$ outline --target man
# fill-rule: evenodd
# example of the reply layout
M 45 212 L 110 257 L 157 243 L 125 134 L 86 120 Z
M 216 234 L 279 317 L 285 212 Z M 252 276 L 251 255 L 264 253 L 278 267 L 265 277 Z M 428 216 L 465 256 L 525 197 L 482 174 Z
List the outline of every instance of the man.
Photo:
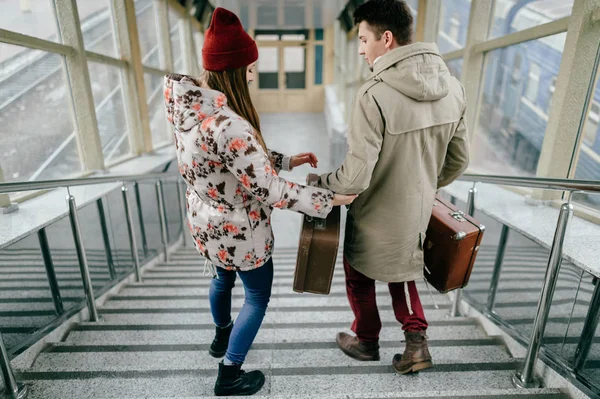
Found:
M 349 151 L 341 167 L 336 172 L 320 176 L 320 185 L 341 194 L 361 194 L 349 208 L 344 247 L 344 265 L 348 298 L 355 317 L 352 329 L 357 335 L 337 334 L 337 343 L 344 354 L 359 360 L 379 360 L 378 341 L 381 323 L 377 307 L 374 280 L 388 282 L 395 315 L 405 331 L 406 345 L 405 353 L 395 355 L 392 366 L 401 374 L 418 371 L 433 366 L 426 339 L 427 323 L 414 281 L 423 278 L 423 244 L 437 190 L 455 180 L 467 167 L 469 150 L 465 119 L 465 95 L 461 85 L 449 72 L 435 44 L 411 43 L 413 17 L 406 2 L 397 0 L 369 0 L 353 13 L 360 41 L 359 51 L 371 68 L 372 74 L 358 92 L 354 100 L 348 138 Z

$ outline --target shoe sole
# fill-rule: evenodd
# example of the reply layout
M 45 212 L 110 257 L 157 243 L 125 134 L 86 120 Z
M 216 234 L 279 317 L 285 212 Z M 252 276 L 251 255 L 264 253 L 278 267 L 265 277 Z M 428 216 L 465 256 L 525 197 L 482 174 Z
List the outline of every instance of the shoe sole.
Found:
M 222 358 L 226 353 L 226 351 L 220 352 L 216 352 L 209 349 L 209 351 L 208 351 L 210 355 L 211 356 L 215 358 Z
M 369 358 L 363 358 L 355 356 L 353 353 L 347 351 L 338 344 L 339 349 L 346 355 L 349 357 L 359 361 L 380 361 L 380 356 L 373 357 Z
M 400 370 L 396 369 L 393 365 L 393 367 L 396 372 L 397 373 L 402 375 L 410 373 L 414 373 L 425 369 L 433 367 L 433 365 L 432 361 L 428 361 L 424 362 L 421 362 L 414 364 L 409 368 L 405 370 Z
M 221 392 L 219 393 L 215 392 L 215 396 L 250 396 L 255 394 L 260 391 L 263 387 L 265 383 L 265 378 L 263 374 L 261 384 L 254 389 L 250 391 L 242 393 L 237 393 L 233 394 L 229 392 Z

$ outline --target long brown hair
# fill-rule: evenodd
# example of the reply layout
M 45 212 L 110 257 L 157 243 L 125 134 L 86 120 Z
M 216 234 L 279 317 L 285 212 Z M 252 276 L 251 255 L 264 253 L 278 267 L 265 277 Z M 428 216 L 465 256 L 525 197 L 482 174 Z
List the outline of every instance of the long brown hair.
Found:
M 205 71 L 204 80 L 211 89 L 219 91 L 225 95 L 227 99 L 228 105 L 235 113 L 245 119 L 254 129 L 256 138 L 267 155 L 269 156 L 268 150 L 261 133 L 259 116 L 252 102 L 246 78 L 247 71 L 247 67 L 240 68 L 218 72 L 209 71 Z

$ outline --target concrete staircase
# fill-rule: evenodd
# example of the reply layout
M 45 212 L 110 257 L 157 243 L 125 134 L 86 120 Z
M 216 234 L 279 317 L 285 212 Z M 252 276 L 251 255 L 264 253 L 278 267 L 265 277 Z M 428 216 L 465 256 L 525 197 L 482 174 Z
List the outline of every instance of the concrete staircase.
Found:
M 558 389 L 518 390 L 512 387 L 511 376 L 520 365 L 520 360 L 512 358 L 500 338 L 488 336 L 475 320 L 468 318 L 446 318 L 450 305 L 446 296 L 434 294 L 434 300 L 428 295 L 424 283 L 418 285 L 431 327 L 428 332 L 435 367 L 414 375 L 402 376 L 395 374 L 391 367 L 392 356 L 403 349 L 402 330 L 394 318 L 387 286 L 378 284 L 378 301 L 384 326 L 381 337 L 381 361 L 364 363 L 345 357 L 335 345 L 335 333 L 348 330 L 353 318 L 347 302 L 341 263 L 336 269 L 330 296 L 293 293 L 292 284 L 297 249 L 279 249 L 275 255 L 275 278 L 270 308 L 245 364 L 245 370 L 262 369 L 267 375 L 266 386 L 255 396 L 283 398 L 540 398 L 569 398 Z M 168 264 L 160 264 L 144 273 L 144 283 L 128 285 L 100 309 L 101 323 L 79 323 L 61 342 L 49 345 L 37 358 L 30 369 L 19 371 L 19 379 L 30 386 L 30 398 L 198 398 L 211 396 L 218 362 L 207 353 L 214 331 L 208 303 L 209 277 L 203 277 L 202 260 L 194 249 L 181 247 Z M 234 291 L 233 309 L 237 313 L 243 302 L 243 289 L 239 281 Z

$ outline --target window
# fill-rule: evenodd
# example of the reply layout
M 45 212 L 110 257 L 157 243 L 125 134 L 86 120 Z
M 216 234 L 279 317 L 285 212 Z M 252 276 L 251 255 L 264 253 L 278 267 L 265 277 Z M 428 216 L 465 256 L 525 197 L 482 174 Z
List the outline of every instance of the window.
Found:
M 109 0 L 98 0 L 91 2 L 87 0 L 77 0 L 77 6 L 80 19 L 85 49 L 89 51 L 117 58 L 119 54 L 117 47 L 111 7 Z
M 451 18 L 450 23 L 450 28 L 449 35 L 452 40 L 456 42 L 458 42 L 458 41 L 460 22 L 457 16 L 456 15 Z
M 549 117 L 545 111 L 530 102 L 539 95 L 541 69 L 540 64 L 530 60 L 543 60 L 544 72 L 551 76 L 558 73 L 562 55 L 562 48 L 553 47 L 547 44 L 559 42 L 567 35 L 563 33 L 550 37 L 531 41 L 491 51 L 486 56 L 486 65 L 484 71 L 484 84 L 479 119 L 473 145 L 474 158 L 471 166 L 476 173 L 484 173 L 506 175 L 535 175 Z
M 169 129 L 167 126 L 163 97 L 163 76 L 161 75 L 145 73 L 144 76 L 149 116 L 150 127 L 151 129 L 153 146 L 156 147 L 164 144 L 169 141 L 171 137 Z
M 527 85 L 527 90 L 525 96 L 527 99 L 533 103 L 535 103 L 537 99 L 540 81 L 540 72 L 541 72 L 540 68 L 537 64 L 533 63 L 530 66 L 530 67 Z
M 284 70 L 286 78 L 286 89 L 306 89 L 306 47 L 302 46 L 294 46 L 292 47 L 284 47 Z
M 159 34 L 157 30 L 157 12 L 154 0 L 138 0 L 135 3 L 137 25 L 141 51 L 143 65 L 161 69 L 165 68 L 165 63 L 164 56 L 161 57 Z
M 305 26 L 305 8 L 304 1 L 297 2 L 297 4 L 286 4 L 290 2 L 288 0 L 284 7 L 284 22 L 286 27 L 291 28 L 301 28 Z
M 259 47 L 259 57 L 257 65 L 259 86 L 260 89 L 279 89 L 279 48 L 275 47 Z
M 57 25 L 54 0 L 40 0 L 27 2 L 12 0 L 1 2 L 2 17 L 1 28 L 6 30 L 55 42 L 62 42 Z M 14 48 L 10 51 L 15 51 L 19 48 Z M 2 49 L 4 52 L 8 49 Z
M 465 27 L 468 25 L 471 5 L 471 0 L 446 0 L 441 2 L 438 17 L 438 28 L 437 43 L 441 53 L 446 53 L 464 48 L 466 44 L 466 29 L 461 29 L 461 25 Z
M 490 34 L 490 38 L 500 37 L 514 32 L 523 30 L 566 17 L 570 15 L 573 5 L 573 0 L 539 0 L 530 2 L 511 0 L 496 0 L 495 5 L 492 28 Z
M 316 45 L 315 48 L 315 85 L 323 85 L 323 75 L 324 53 L 324 49 L 323 45 Z
M 449 69 L 451 74 L 459 80 L 461 80 L 462 76 L 463 58 L 459 58 L 459 59 L 452 60 L 447 62 L 448 69 Z
M 170 4 L 168 13 L 170 37 L 174 72 L 179 73 L 188 73 L 184 65 L 184 52 L 185 52 L 183 36 L 183 21 L 178 12 Z
M 80 173 L 82 168 L 77 146 L 75 124 L 72 118 L 73 112 L 70 99 L 69 85 L 65 78 L 67 76 L 63 57 L 61 55 L 0 43 L 0 62 L 3 66 L 0 70 L 0 159 L 5 181 L 20 181 L 65 178 Z
M 131 153 L 127 117 L 124 100 L 123 79 L 123 71 L 119 68 L 104 64 L 88 61 L 88 65 L 92 88 L 99 131 L 105 162 L 108 165 L 113 164 Z
M 597 137 L 600 124 L 600 102 L 592 103 L 585 126 L 585 134 L 584 138 L 585 142 L 591 146 L 594 146 Z

